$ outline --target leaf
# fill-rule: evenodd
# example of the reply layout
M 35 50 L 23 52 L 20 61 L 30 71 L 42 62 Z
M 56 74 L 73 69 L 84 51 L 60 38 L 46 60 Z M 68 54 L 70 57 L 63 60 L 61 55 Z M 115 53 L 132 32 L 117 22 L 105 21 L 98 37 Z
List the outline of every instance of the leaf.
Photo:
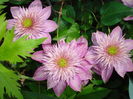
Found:
M 77 39 L 80 35 L 79 25 L 76 23 L 72 24 L 72 25 L 68 30 L 66 34 L 67 34 L 67 40 L 68 42 L 74 39 Z
M 105 25 L 110 26 L 115 24 L 119 22 L 125 17 L 131 15 L 133 15 L 133 8 L 130 8 L 126 6 L 121 3 L 117 2 L 112 2 L 105 4 L 101 9 L 101 13 L 102 17 L 101 18 L 101 22 Z
M 4 14 L 0 16 L 0 24 L 1 22 L 0 27 L 0 41 L 4 36 L 4 35 L 6 32 L 6 28 L 7 22 L 5 20 L 5 14 Z
M 24 99 L 59 99 L 54 97 L 48 96 L 47 95 L 37 92 L 35 92 L 23 91 Z
M 14 97 L 18 99 L 23 99 L 23 97 L 21 93 L 20 92 L 20 86 L 18 82 L 16 82 L 20 79 L 19 78 L 13 71 L 9 70 L 6 68 L 1 64 L 0 65 L 0 99 L 4 99 L 3 98 L 4 93 L 8 94 L 9 97 Z
M 89 85 L 82 89 L 84 90 L 80 91 L 82 92 L 78 94 L 77 99 L 86 99 L 88 97 L 91 99 L 102 99 L 110 93 L 110 90 L 106 88 L 100 87 L 96 87 L 96 88 L 91 84 Z
M 133 79 L 129 78 L 129 93 L 130 99 L 133 99 Z
M 33 52 L 34 47 L 35 48 L 44 41 L 44 38 L 38 39 L 34 40 L 36 39 L 24 40 L 28 37 L 26 36 L 22 37 L 15 41 L 13 41 L 14 35 L 14 30 L 11 30 L 7 31 L 7 32 L 4 38 L 4 41 L 0 48 L 0 60 L 3 61 L 10 61 L 8 62 L 16 64 L 14 63 L 18 62 L 23 62 L 22 58 L 20 58 L 20 56 L 24 58 L 31 56 L 30 52 Z

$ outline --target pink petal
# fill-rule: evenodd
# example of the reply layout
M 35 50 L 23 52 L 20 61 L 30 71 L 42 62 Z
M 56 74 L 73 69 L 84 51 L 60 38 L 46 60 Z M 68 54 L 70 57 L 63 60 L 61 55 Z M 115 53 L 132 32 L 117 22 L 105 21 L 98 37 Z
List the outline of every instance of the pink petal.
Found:
M 34 0 L 29 6 L 29 8 L 36 7 L 42 8 L 42 4 L 40 0 Z
M 18 7 L 11 7 L 10 11 L 11 9 L 11 13 L 14 18 L 18 16 L 20 13 L 20 8 Z
M 89 82 L 89 80 L 85 80 L 83 81 L 82 82 L 82 86 L 84 86 L 88 84 Z
M 7 22 L 7 29 L 12 29 L 15 24 L 15 19 L 9 19 Z
M 85 56 L 85 59 L 91 64 L 96 64 L 95 60 L 96 56 L 93 52 L 93 48 L 91 47 L 89 47 L 88 51 Z
M 116 27 L 112 30 L 112 31 L 110 35 L 112 38 L 119 38 L 117 39 L 122 38 L 122 31 L 120 27 L 118 26 Z
M 125 39 L 126 49 L 127 47 L 129 51 L 133 49 L 133 40 L 129 39 L 127 39 L 126 41 Z
M 51 42 L 51 35 L 48 33 L 44 33 L 44 37 L 46 37 L 46 40 L 41 44 L 50 44 Z
M 52 46 L 51 44 L 42 44 L 43 51 L 46 52 L 50 50 L 51 50 Z
M 102 70 L 99 64 L 95 65 L 94 65 L 91 70 L 98 74 L 99 75 L 101 75 L 101 72 Z
M 74 76 L 76 77 L 71 78 L 69 82 L 69 86 L 74 90 L 77 91 L 81 91 L 81 81 L 79 77 L 78 76 Z
M 127 21 L 133 20 L 133 16 L 127 16 L 129 17 L 125 17 L 124 20 Z
M 59 80 L 55 79 L 52 77 L 48 77 L 47 82 L 47 87 L 48 89 L 53 88 L 56 86 L 57 86 L 57 85 L 59 82 Z
M 78 75 L 80 79 L 81 80 L 85 80 L 92 79 L 92 73 L 91 75 L 90 71 L 87 71 L 83 69 L 79 68 L 78 71 Z
M 93 66 L 92 64 L 88 63 L 88 61 L 84 60 L 81 62 L 81 68 L 85 69 L 85 70 L 89 71 Z
M 113 67 L 111 65 L 110 67 L 108 66 L 106 67 L 102 70 L 102 71 L 101 75 L 104 82 L 106 83 L 108 81 L 111 76 L 113 71 Z
M 38 51 L 34 53 L 33 54 L 32 59 L 42 63 L 45 62 L 43 58 L 44 56 L 44 51 L 42 50 L 43 51 Z
M 92 34 L 92 41 L 94 45 L 98 45 L 103 42 L 105 42 L 104 39 L 105 38 L 108 36 L 104 33 L 99 31 L 97 31 L 97 32 Z
M 126 73 L 126 65 L 120 64 L 118 65 L 113 66 L 115 67 L 115 71 L 122 77 L 124 78 L 124 77 Z
M 65 89 L 66 87 L 66 82 L 62 81 L 60 81 L 53 89 L 56 95 L 59 96 L 60 96 Z
M 129 57 L 126 62 L 125 60 L 125 68 L 127 72 L 132 72 L 133 70 L 133 63 L 131 59 Z
M 46 20 L 46 22 L 45 20 L 43 25 L 44 29 L 43 32 L 52 32 L 57 29 L 57 25 L 54 21 L 50 20 Z
M 88 47 L 88 42 L 84 37 L 80 37 L 77 41 L 77 50 L 80 56 L 81 57 L 82 57 L 86 54 Z
M 45 69 L 45 68 L 46 67 L 42 66 L 38 68 L 35 73 L 33 77 L 33 79 L 39 81 L 46 80 L 47 76 Z
M 122 63 L 118 63 L 120 64 L 114 66 L 117 73 L 122 77 L 125 77 L 123 76 L 127 73 L 125 72 L 129 72 L 133 71 L 133 64 L 131 59 L 130 58 L 126 59 L 124 62 L 124 60 L 120 62 Z
M 47 6 L 49 7 L 45 7 L 42 11 L 42 16 L 44 20 L 46 20 L 50 17 L 51 13 L 51 6 Z

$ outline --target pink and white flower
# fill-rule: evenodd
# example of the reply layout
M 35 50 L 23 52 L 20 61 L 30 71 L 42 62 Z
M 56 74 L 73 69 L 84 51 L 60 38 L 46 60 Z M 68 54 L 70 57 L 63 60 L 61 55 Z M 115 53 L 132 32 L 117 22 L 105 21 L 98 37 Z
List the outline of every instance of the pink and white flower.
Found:
M 125 40 L 123 36 L 122 35 L 122 31 L 120 27 L 118 26 L 108 35 L 102 32 L 97 31 L 97 32 L 92 34 L 92 41 L 94 45 L 90 47 L 87 53 L 85 58 L 92 64 L 95 65 L 93 69 L 95 72 L 101 75 L 104 82 L 107 82 L 109 79 L 113 71 L 113 69 L 122 77 L 124 77 L 125 73 L 133 71 L 133 63 L 131 59 L 130 60 L 130 56 L 129 52 L 133 49 L 133 40 L 129 39 Z
M 42 4 L 40 0 L 34 0 L 29 6 L 28 8 L 23 8 L 15 6 L 16 7 L 11 7 L 11 12 L 14 19 L 12 19 L 8 20 L 8 23 L 7 28 L 10 29 L 13 27 L 15 27 L 15 39 L 17 39 L 25 35 L 29 35 L 28 38 L 29 39 L 36 39 L 44 37 L 48 37 L 47 38 L 44 43 L 46 44 L 47 43 L 51 43 L 51 37 L 49 33 L 49 32 L 53 32 L 57 27 L 57 25 L 54 21 L 50 20 L 47 19 L 50 17 L 51 12 L 51 8 L 50 6 L 43 8 L 42 9 Z
M 88 46 L 87 40 L 82 37 L 77 40 L 78 41 L 74 40 L 69 43 L 67 43 L 63 40 L 59 41 L 57 44 L 53 45 L 43 45 L 43 50 L 34 53 L 32 58 L 35 60 L 40 62 L 44 64 L 43 65 L 37 69 L 33 77 L 33 79 L 38 81 L 47 80 L 47 85 L 48 89 L 53 88 L 54 91 L 57 96 L 60 96 L 66 87 L 66 86 L 70 86 L 73 90 L 77 91 L 81 91 L 81 87 L 90 79 L 92 78 L 92 76 L 90 70 L 91 66 L 84 58 L 88 48 L 87 46 Z

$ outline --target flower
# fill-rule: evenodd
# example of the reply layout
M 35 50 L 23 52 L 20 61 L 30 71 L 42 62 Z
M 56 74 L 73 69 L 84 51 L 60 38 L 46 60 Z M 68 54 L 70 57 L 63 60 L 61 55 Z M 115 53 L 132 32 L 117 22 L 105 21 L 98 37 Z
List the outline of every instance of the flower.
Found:
M 51 43 L 51 37 L 49 33 L 49 32 L 53 32 L 57 27 L 57 25 L 54 21 L 50 20 L 48 20 L 49 17 L 51 13 L 51 8 L 50 6 L 43 8 L 42 7 L 41 1 L 39 0 L 34 0 L 29 6 L 28 8 L 15 7 L 11 7 L 11 12 L 14 19 L 12 19 L 8 20 L 7 30 L 8 29 L 12 29 L 10 28 L 15 27 L 15 40 L 25 35 L 29 35 L 28 38 L 29 39 L 36 39 L 44 37 L 48 37 L 47 38 L 44 43 L 46 44 L 47 43 Z
M 77 40 L 73 40 L 69 43 L 65 43 L 65 41 L 64 40 L 60 40 L 57 44 L 53 45 L 43 45 L 43 50 L 34 53 L 32 58 L 35 60 L 40 62 L 44 64 L 43 65 L 37 69 L 33 77 L 33 79 L 38 81 L 47 80 L 47 85 L 48 89 L 53 88 L 54 91 L 57 96 L 60 96 L 62 92 L 63 92 L 67 85 L 71 87 L 72 89 L 76 91 L 81 91 L 81 86 L 85 85 L 87 80 L 91 79 L 91 74 L 90 72 L 91 64 L 88 63 L 84 58 L 85 55 L 87 51 L 87 40 L 82 37 Z
M 108 35 L 102 32 L 97 31 L 97 32 L 92 34 L 92 41 L 94 45 L 89 48 L 87 53 L 85 57 L 91 64 L 95 65 L 93 69 L 95 72 L 101 75 L 104 82 L 107 82 L 109 79 L 113 71 L 113 67 L 117 73 L 122 77 L 124 77 L 125 73 L 133 71 L 133 63 L 131 59 L 130 60 L 130 56 L 129 51 L 133 49 L 133 40 L 129 39 L 125 40 L 122 35 L 122 31 L 120 27 L 118 26 Z

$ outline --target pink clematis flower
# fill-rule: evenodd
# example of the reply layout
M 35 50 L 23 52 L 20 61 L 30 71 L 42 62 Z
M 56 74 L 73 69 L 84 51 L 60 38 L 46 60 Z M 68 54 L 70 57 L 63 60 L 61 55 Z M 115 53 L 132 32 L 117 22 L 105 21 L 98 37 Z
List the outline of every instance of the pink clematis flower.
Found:
M 51 37 L 49 33 L 49 32 L 53 32 L 57 27 L 57 25 L 54 21 L 50 20 L 47 19 L 50 17 L 51 12 L 51 8 L 50 6 L 43 8 L 42 9 L 42 4 L 40 0 L 34 0 L 29 6 L 28 8 L 15 7 L 11 7 L 11 12 L 14 19 L 12 19 L 8 20 L 7 30 L 8 29 L 12 29 L 10 28 L 15 27 L 15 39 L 17 39 L 25 35 L 29 35 L 28 38 L 29 39 L 36 39 L 44 37 L 48 37 L 47 38 L 44 43 L 44 44 L 51 43 Z
M 118 26 L 109 34 L 111 35 L 108 35 L 102 32 L 97 31 L 97 32 L 92 34 L 92 41 L 94 45 L 90 47 L 85 57 L 91 64 L 95 65 L 93 69 L 95 72 L 101 75 L 104 82 L 107 82 L 109 79 L 113 71 L 113 67 L 117 73 L 122 77 L 124 77 L 125 73 L 133 71 L 133 63 L 131 59 L 130 60 L 130 56 L 129 52 L 133 49 L 133 40 L 129 39 L 125 40 L 122 35 L 122 31 L 120 27 Z
M 43 65 L 37 69 L 33 77 L 33 79 L 38 81 L 47 80 L 47 85 L 48 89 L 53 88 L 54 91 L 57 96 L 60 96 L 66 87 L 66 86 L 70 86 L 73 90 L 77 91 L 81 91 L 81 87 L 86 84 L 88 80 L 92 78 L 91 71 L 90 73 L 91 64 L 88 63 L 84 58 L 85 55 L 87 51 L 87 40 L 82 37 L 77 40 L 78 41 L 74 40 L 69 43 L 65 43 L 65 41 L 63 40 L 59 41 L 58 44 L 52 45 L 43 45 L 43 50 L 34 53 L 32 58 L 35 60 L 40 62 L 44 64 Z

